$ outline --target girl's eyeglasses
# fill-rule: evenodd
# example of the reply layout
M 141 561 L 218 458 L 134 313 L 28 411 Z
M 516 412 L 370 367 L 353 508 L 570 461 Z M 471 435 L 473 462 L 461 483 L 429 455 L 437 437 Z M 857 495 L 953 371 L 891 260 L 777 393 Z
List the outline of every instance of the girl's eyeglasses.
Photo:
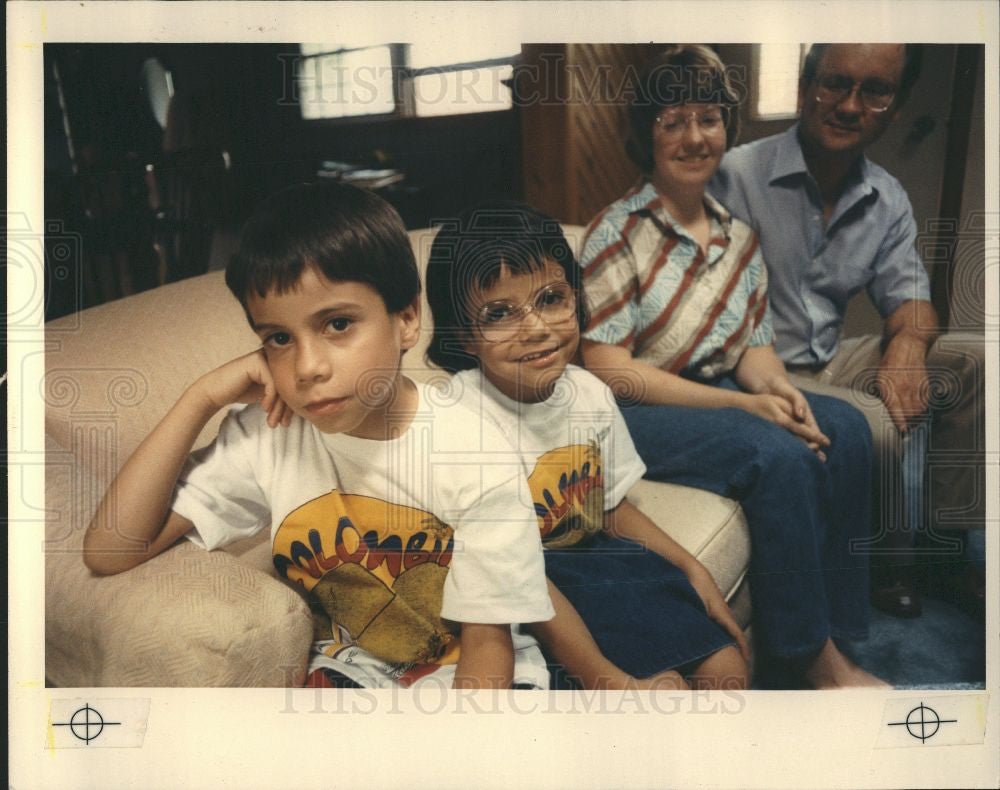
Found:
M 475 323 L 476 328 L 483 340 L 494 343 L 508 341 L 517 335 L 526 316 L 533 312 L 548 325 L 557 324 L 576 318 L 576 299 L 572 287 L 567 283 L 557 283 L 539 290 L 528 303 L 517 305 L 505 300 L 491 301 L 481 306 L 476 312 Z

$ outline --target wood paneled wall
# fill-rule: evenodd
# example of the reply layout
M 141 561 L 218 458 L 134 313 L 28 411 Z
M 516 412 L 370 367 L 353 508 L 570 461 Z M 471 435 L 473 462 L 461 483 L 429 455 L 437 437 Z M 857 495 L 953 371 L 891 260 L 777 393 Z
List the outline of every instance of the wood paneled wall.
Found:
M 640 171 L 626 156 L 624 145 L 627 126 L 626 109 L 634 93 L 634 84 L 644 64 L 663 45 L 633 44 L 556 44 L 548 45 L 525 45 L 522 51 L 523 70 L 519 76 L 517 99 L 521 108 L 523 144 L 525 201 L 567 223 L 585 224 L 602 208 L 622 195 L 634 182 Z

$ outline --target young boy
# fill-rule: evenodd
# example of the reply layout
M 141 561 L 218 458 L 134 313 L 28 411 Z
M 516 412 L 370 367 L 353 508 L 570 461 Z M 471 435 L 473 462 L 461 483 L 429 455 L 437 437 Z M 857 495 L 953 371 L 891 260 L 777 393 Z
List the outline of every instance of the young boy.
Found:
M 194 382 L 121 469 L 90 525 L 84 542 L 86 564 L 97 573 L 119 573 L 157 555 L 183 536 L 210 550 L 270 527 L 273 559 L 278 574 L 301 587 L 315 616 L 310 685 L 408 686 L 427 676 L 465 686 L 547 685 L 546 668 L 537 647 L 508 624 L 549 620 L 553 615 L 531 500 L 509 443 L 459 404 L 446 404 L 400 373 L 401 357 L 420 338 L 419 278 L 408 238 L 396 211 L 372 194 L 343 184 L 296 186 L 268 199 L 247 224 L 225 278 L 262 343 L 261 349 L 231 361 Z M 229 412 L 214 443 L 188 457 L 197 435 L 215 412 L 232 404 L 252 404 Z

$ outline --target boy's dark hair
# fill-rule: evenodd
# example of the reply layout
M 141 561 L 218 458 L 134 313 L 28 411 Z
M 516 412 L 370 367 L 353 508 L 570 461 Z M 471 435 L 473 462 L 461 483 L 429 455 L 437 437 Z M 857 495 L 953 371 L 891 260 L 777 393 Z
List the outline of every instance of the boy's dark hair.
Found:
M 271 291 L 283 294 L 298 282 L 306 266 L 315 266 L 328 280 L 363 282 L 379 293 L 389 313 L 396 313 L 413 303 L 420 291 L 420 281 L 412 249 L 403 222 L 394 208 L 370 191 L 349 185 L 333 182 L 295 185 L 273 194 L 257 208 L 242 230 L 238 252 L 231 259 L 225 275 L 227 285 L 247 313 L 248 297 L 252 291 L 262 298 Z
M 653 147 L 653 124 L 663 108 L 690 103 L 718 104 L 726 108 L 726 149 L 735 144 L 739 131 L 739 118 L 738 107 L 741 98 L 723 62 L 709 46 L 698 44 L 672 44 L 655 57 L 643 68 L 633 99 L 628 108 L 629 131 L 625 146 L 629 158 L 647 175 L 654 170 Z
M 904 52 L 904 64 L 899 85 L 896 92 L 896 106 L 902 105 L 908 97 L 921 71 L 924 48 L 922 44 L 906 44 Z M 815 79 L 819 64 L 830 44 L 826 43 L 812 44 L 803 62 L 802 71 L 799 82 L 800 91 L 805 90 Z
M 558 222 L 525 204 L 508 201 L 494 201 L 476 206 L 441 224 L 430 251 L 426 275 L 427 299 L 432 312 L 434 331 L 426 356 L 430 361 L 451 372 L 478 367 L 478 360 L 463 349 L 463 342 L 468 338 L 473 326 L 470 299 L 473 290 L 488 289 L 496 282 L 504 267 L 517 274 L 539 271 L 548 260 L 559 265 L 576 295 L 578 325 L 582 331 L 590 320 L 582 293 L 580 268 Z

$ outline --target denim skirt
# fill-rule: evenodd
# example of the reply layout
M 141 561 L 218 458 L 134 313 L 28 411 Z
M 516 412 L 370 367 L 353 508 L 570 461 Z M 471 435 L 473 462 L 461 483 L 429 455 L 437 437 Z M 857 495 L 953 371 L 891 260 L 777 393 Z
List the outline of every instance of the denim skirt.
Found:
M 736 643 L 725 630 L 709 618 L 700 598 L 681 570 L 657 554 L 632 541 L 612 538 L 599 532 L 592 541 L 579 548 L 544 550 L 547 577 L 572 604 L 586 624 L 603 655 L 621 670 L 636 678 L 645 678 L 669 669 L 685 669 L 724 647 Z

